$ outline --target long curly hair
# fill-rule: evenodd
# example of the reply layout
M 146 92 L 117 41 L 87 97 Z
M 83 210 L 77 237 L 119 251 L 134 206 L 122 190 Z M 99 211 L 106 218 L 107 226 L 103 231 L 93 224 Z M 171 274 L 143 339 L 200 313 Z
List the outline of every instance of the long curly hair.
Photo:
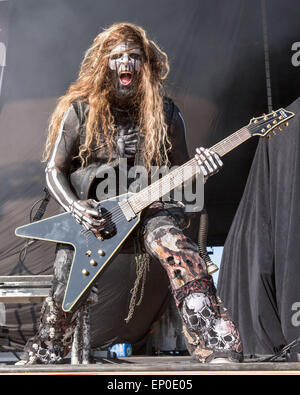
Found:
M 91 145 L 93 141 L 99 142 L 100 136 L 104 137 L 106 147 L 110 160 L 115 146 L 116 132 L 115 121 L 110 108 L 111 80 L 108 64 L 109 56 L 112 49 L 124 41 L 133 41 L 141 48 L 144 56 L 140 77 L 140 82 L 137 90 L 135 107 L 137 107 L 137 121 L 140 131 L 144 135 L 142 151 L 145 166 L 148 170 L 152 164 L 159 165 L 168 165 L 168 151 L 172 148 L 167 132 L 167 128 L 163 108 L 164 87 L 163 83 L 169 72 L 169 64 L 167 55 L 153 41 L 149 40 L 144 29 L 131 23 L 115 23 L 96 36 L 91 46 L 86 52 L 82 62 L 77 80 L 71 84 L 66 93 L 58 99 L 56 107 L 50 119 L 47 139 L 43 156 L 43 162 L 48 159 L 55 141 L 57 137 L 64 114 L 73 102 L 80 101 L 88 103 L 89 109 L 86 124 L 86 136 L 84 144 L 80 146 L 78 156 L 81 160 L 82 167 L 86 165 L 91 152 Z

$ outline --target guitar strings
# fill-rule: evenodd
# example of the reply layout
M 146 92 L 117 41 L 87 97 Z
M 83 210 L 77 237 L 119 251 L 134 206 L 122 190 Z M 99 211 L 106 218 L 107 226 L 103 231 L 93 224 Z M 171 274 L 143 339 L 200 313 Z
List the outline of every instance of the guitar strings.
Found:
M 179 185 L 182 184 L 182 169 L 189 167 L 198 167 L 196 162 L 193 157 L 192 159 L 174 171 L 177 174 L 170 173 L 157 182 L 157 185 L 153 184 L 143 189 L 139 194 L 139 200 L 141 200 L 141 195 L 149 195 L 149 189 L 151 190 L 150 193 L 157 194 L 159 190 L 163 189 L 162 183 L 166 183 L 168 181 L 173 182 L 176 177 L 180 176 L 180 182 L 176 183 Z M 244 127 L 238 131 L 234 133 L 225 139 L 215 145 L 214 148 L 219 148 L 219 150 L 223 152 L 225 146 L 226 148 L 225 152 L 229 152 L 227 148 L 230 144 L 232 149 L 236 146 L 235 142 L 241 143 L 246 140 L 243 134 L 247 133 L 247 138 L 251 138 L 249 131 L 257 129 L 257 125 L 249 126 L 248 128 Z M 149 204 L 139 204 L 135 206 L 139 210 L 145 207 Z M 130 198 L 133 203 L 136 203 L 135 195 Z M 259 125 L 263 126 L 264 124 L 269 122 L 269 120 L 266 120 Z M 195 173 L 194 171 L 191 176 L 192 177 L 198 172 L 197 169 Z M 143 200 L 147 200 L 147 198 Z
M 236 145 L 231 143 L 239 142 L 239 144 L 247 140 L 243 136 L 241 139 L 241 133 L 248 133 L 247 139 L 252 136 L 248 132 L 254 130 L 259 128 L 257 127 L 262 127 L 271 121 L 268 119 L 258 125 L 253 125 L 248 127 L 244 127 L 226 138 L 215 145 L 214 148 L 219 148 L 219 150 L 224 151 L 224 147 L 226 147 L 225 152 L 226 153 L 230 151 L 226 148 L 231 145 L 232 145 L 232 149 L 236 147 Z M 178 177 L 183 175 L 182 170 L 190 165 L 198 167 L 193 157 L 192 159 L 184 164 L 174 171 L 177 175 L 172 174 L 173 172 L 170 173 L 165 177 L 157 181 L 157 185 L 153 184 L 143 189 L 139 194 L 144 194 L 148 192 L 148 189 L 151 189 L 151 195 L 158 193 L 158 198 L 162 196 L 159 192 L 162 188 L 162 182 L 166 183 L 166 177 L 169 177 L 170 182 L 174 181 L 174 178 Z M 103 218 L 109 219 L 109 217 L 118 211 L 120 213 L 115 219 L 118 223 L 118 219 L 124 217 L 123 213 L 120 209 L 120 207 L 115 207 L 111 212 L 103 216 Z M 140 211 L 149 205 L 149 203 L 137 205 L 136 208 Z M 198 172 L 196 169 L 196 173 L 193 173 L 189 178 L 193 177 Z M 282 123 L 286 122 L 286 119 L 276 125 L 278 126 Z M 182 178 L 177 186 L 183 183 Z M 131 199 L 135 202 L 135 196 L 132 196 Z

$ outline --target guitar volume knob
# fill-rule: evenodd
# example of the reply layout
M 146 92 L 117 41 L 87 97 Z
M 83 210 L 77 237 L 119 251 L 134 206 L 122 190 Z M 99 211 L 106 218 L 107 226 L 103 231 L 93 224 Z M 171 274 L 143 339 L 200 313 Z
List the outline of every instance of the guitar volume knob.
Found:
M 82 273 L 83 275 L 88 276 L 90 275 L 88 274 L 90 274 L 88 270 L 84 269 L 83 268 Z
M 92 260 L 91 258 L 90 263 L 92 266 L 97 266 L 97 262 L 93 259 Z
M 99 255 L 101 256 L 105 256 L 105 252 L 103 250 L 99 249 L 98 252 Z

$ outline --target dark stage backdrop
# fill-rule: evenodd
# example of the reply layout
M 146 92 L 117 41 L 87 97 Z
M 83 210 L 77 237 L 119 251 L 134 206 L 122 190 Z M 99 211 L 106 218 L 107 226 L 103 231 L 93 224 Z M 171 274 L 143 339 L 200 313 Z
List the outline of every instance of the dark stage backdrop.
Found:
M 7 47 L 6 59 L 0 103 L 0 183 L 0 275 L 52 273 L 54 246 L 47 243 L 35 243 L 28 251 L 25 261 L 19 260 L 19 252 L 24 242 L 14 236 L 14 228 L 28 222 L 30 210 L 34 202 L 43 196 L 44 166 L 41 162 L 41 155 L 46 135 L 47 122 L 57 99 L 76 78 L 84 51 L 90 46 L 94 37 L 104 28 L 117 21 L 128 21 L 142 25 L 169 55 L 171 70 L 167 85 L 168 94 L 173 97 L 184 115 L 187 128 L 187 140 L 191 156 L 197 146 L 211 146 L 248 122 L 251 117 L 268 111 L 270 107 L 286 106 L 299 96 L 300 73 L 292 57 L 298 57 L 292 49 L 293 44 L 300 40 L 299 23 L 299 0 L 252 0 L 190 0 L 186 1 L 176 0 L 101 0 L 11 0 L 0 2 L 0 39 Z M 121 257 L 117 263 L 106 271 L 106 277 L 100 280 L 100 302 L 93 310 L 93 345 L 99 345 L 119 338 L 121 333 L 128 342 L 137 343 L 143 339 L 166 302 L 168 293 L 164 273 L 156 265 L 149 274 L 143 305 L 138 307 L 134 322 L 126 326 L 123 319 L 128 307 L 127 295 L 136 275 L 134 265 Z M 209 245 L 223 245 L 244 189 L 257 141 L 252 139 L 224 158 L 224 169 L 207 183 L 205 189 L 205 204 L 210 217 Z M 2 343 L 21 344 L 35 331 L 40 306 L 6 306 L 6 326 L 2 327 Z M 57 204 L 51 200 L 46 216 L 57 213 Z M 153 292 L 157 276 L 163 277 L 162 284 Z M 153 294 L 158 298 L 150 309 L 147 301 L 153 302 Z
M 300 189 L 299 177 L 300 163 L 299 149 L 300 125 L 300 97 L 287 108 L 296 114 L 285 130 L 270 140 L 260 139 L 242 198 L 234 219 L 224 247 L 218 284 L 218 290 L 233 318 L 238 323 L 245 352 L 252 355 L 259 354 L 273 354 L 300 337 L 300 295 L 299 291 L 300 277 L 299 257 L 300 235 L 299 229 L 300 221 L 300 207 L 299 203 Z M 291 360 L 298 361 L 297 355 L 300 351 L 300 345 L 292 349 Z

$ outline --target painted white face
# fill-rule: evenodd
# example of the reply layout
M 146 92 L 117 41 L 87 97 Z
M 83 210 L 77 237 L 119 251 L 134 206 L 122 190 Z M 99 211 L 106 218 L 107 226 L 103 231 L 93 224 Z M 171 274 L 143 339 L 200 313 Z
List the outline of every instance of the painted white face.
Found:
M 121 85 L 125 86 L 130 85 L 136 73 L 140 71 L 142 65 L 143 57 L 142 51 L 135 43 L 126 41 L 120 44 L 113 49 L 110 54 L 109 59 L 109 67 L 112 71 L 116 71 L 118 77 Z

